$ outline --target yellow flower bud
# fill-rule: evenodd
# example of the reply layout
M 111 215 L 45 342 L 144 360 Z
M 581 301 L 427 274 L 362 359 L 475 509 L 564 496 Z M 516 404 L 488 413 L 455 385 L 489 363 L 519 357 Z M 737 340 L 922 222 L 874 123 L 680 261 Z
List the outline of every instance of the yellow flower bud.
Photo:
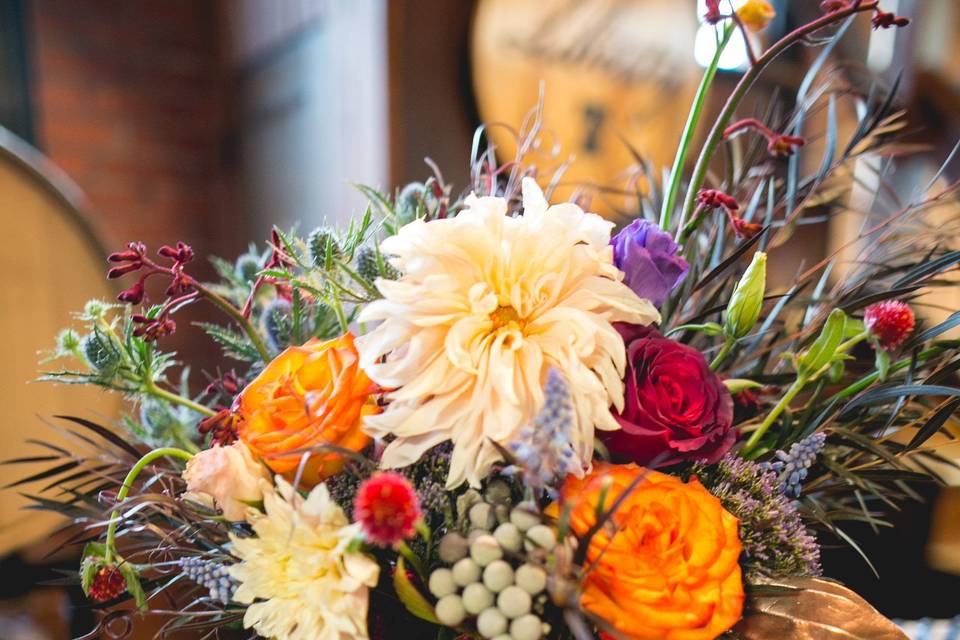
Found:
M 752 261 L 736 286 L 729 301 L 724 318 L 725 332 L 730 336 L 737 339 L 744 337 L 753 327 L 759 317 L 762 308 L 766 282 L 766 253 L 758 251 L 754 255 Z
M 776 15 L 776 12 L 771 4 L 766 0 L 747 0 L 736 12 L 740 20 L 746 28 L 752 31 L 757 32 L 765 29 Z

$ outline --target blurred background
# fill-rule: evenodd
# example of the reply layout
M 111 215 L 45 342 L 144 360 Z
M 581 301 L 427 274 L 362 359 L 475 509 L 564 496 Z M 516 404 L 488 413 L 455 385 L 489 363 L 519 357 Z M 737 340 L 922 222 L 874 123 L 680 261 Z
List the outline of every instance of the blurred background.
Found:
M 3 457 L 37 454 L 24 440 L 47 439 L 53 414 L 76 414 L 110 423 L 122 410 L 116 397 L 28 383 L 37 373 L 37 351 L 51 348 L 54 335 L 87 299 L 116 293 L 103 278 L 105 254 L 134 239 L 155 246 L 183 239 L 201 255 L 235 256 L 277 226 L 337 224 L 362 211 L 365 202 L 352 183 L 364 183 L 390 191 L 431 176 L 428 156 L 457 190 L 467 185 L 473 132 L 481 122 L 503 123 L 488 132 L 509 159 L 512 135 L 542 95 L 547 139 L 541 152 L 559 162 L 575 158 L 565 175 L 566 189 L 585 184 L 593 208 L 617 220 L 630 210 L 630 202 L 598 187 L 616 183 L 639 157 L 657 167 L 669 167 L 695 86 L 714 47 L 712 29 L 699 23 L 703 0 L 668 0 L 0 0 L 0 211 L 3 233 L 0 324 L 6 357 L 0 380 L 4 400 Z M 883 88 L 898 83 L 909 143 L 926 152 L 900 159 L 893 185 L 906 192 L 927 181 L 960 136 L 960 7 L 956 0 L 885 0 L 883 8 L 912 18 L 911 28 L 875 32 L 861 19 L 836 49 L 828 71 L 854 80 L 869 71 Z M 867 527 L 847 530 L 872 557 L 883 583 L 848 549 L 828 550 L 825 562 L 828 574 L 846 581 L 890 617 L 952 619 L 960 612 L 960 495 L 951 488 L 931 489 L 897 516 L 897 527 L 878 535 Z M 23 511 L 19 488 L 0 492 L 0 640 L 67 639 L 91 629 L 90 615 L 76 589 L 43 583 L 75 569 L 77 550 L 48 535 L 56 523 L 47 513 Z M 788 105 L 817 50 L 800 47 L 781 57 L 752 92 L 753 110 L 778 97 Z M 861 218 L 804 227 L 782 251 L 784 265 L 820 258 L 855 234 Z M 761 38 L 776 38 L 819 12 L 814 0 L 775 0 L 779 16 Z M 171 341 L 200 370 L 216 370 L 216 350 L 182 330 Z M 747 62 L 742 44 L 729 48 L 711 107 L 715 112 Z M 22 469 L 6 467 L 0 474 L 3 484 L 14 483 Z M 960 307 L 960 293 L 939 302 L 946 311 Z M 182 323 L 206 317 L 202 309 L 190 309 Z M 839 117 L 855 127 L 854 110 Z

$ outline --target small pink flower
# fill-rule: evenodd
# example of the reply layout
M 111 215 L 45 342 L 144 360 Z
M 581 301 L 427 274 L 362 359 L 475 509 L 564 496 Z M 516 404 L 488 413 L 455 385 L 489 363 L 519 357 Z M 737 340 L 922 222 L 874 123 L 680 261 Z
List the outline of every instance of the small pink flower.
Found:
M 911 333 L 915 326 L 915 317 L 913 312 L 907 304 L 894 300 L 885 300 L 866 307 L 864 318 L 864 325 L 878 340 L 882 349 L 889 350 L 900 345 Z
M 382 472 L 376 474 L 361 484 L 355 499 L 354 508 L 354 518 L 360 524 L 369 541 L 380 546 L 391 546 L 413 536 L 415 531 L 415 526 L 421 515 L 418 497 L 411 483 L 403 476 L 394 472 Z
M 262 501 L 264 481 L 270 484 L 270 475 L 264 466 L 257 461 L 243 443 L 236 443 L 229 446 L 216 446 L 198 453 L 188 463 L 182 475 L 189 492 L 201 494 L 212 497 L 221 509 L 225 518 L 230 521 L 241 521 L 245 519 L 248 503 Z

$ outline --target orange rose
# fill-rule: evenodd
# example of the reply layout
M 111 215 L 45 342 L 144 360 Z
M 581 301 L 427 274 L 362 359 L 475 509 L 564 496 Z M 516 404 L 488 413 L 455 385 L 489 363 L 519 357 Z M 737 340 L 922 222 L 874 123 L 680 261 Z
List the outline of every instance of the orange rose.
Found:
M 295 473 L 303 454 L 276 455 L 325 444 L 360 452 L 371 440 L 361 429 L 363 418 L 379 411 L 371 395 L 377 387 L 359 367 L 353 336 L 349 334 L 324 342 L 313 338 L 301 347 L 290 347 L 275 358 L 241 393 L 238 400 L 240 419 L 238 437 L 277 473 Z M 304 470 L 302 482 L 312 485 L 340 471 L 343 465 L 342 455 L 337 453 L 314 454 Z
M 638 475 L 647 472 L 645 479 L 632 491 L 611 518 L 617 529 L 604 527 L 590 542 L 585 567 L 592 567 L 584 580 L 581 607 L 608 623 L 624 638 L 658 640 L 706 640 L 716 638 L 735 624 L 741 617 L 744 594 L 738 558 L 742 547 L 738 537 L 738 522 L 695 478 L 686 484 L 677 478 L 636 466 L 597 463 L 592 473 L 582 479 L 569 478 L 563 489 L 563 499 L 571 508 L 571 528 L 582 537 L 596 521 L 597 506 L 603 486 L 610 483 L 604 503 L 608 509 Z

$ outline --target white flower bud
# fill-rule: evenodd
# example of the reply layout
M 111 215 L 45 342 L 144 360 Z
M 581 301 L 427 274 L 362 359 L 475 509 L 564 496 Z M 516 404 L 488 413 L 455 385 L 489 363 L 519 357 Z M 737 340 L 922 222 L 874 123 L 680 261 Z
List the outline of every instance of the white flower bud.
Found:
M 497 540 L 491 534 L 485 534 L 478 537 L 472 544 L 470 550 L 471 557 L 479 566 L 484 567 L 494 561 L 502 558 L 503 552 Z
M 507 617 L 513 619 L 524 615 L 530 612 L 532 604 L 531 596 L 524 590 L 516 586 L 509 586 L 500 592 L 497 598 L 497 608 Z
M 507 631 L 507 620 L 499 610 L 491 607 L 481 612 L 478 617 L 476 622 L 478 631 L 484 638 L 493 638 L 502 634 Z
M 476 582 L 480 579 L 481 571 L 480 566 L 470 558 L 463 558 L 454 564 L 452 568 L 452 575 L 455 583 L 463 587 Z
M 452 571 L 445 568 L 440 568 L 432 572 L 429 579 L 429 590 L 435 597 L 440 598 L 453 593 L 457 591 L 457 585 L 454 580 Z
M 482 529 L 474 529 L 469 532 L 467 540 L 471 547 L 475 541 L 480 537 L 489 533 L 489 532 Z
M 457 533 L 449 533 L 441 539 L 439 546 L 439 554 L 440 558 L 444 563 L 452 565 L 461 559 L 467 556 L 469 547 L 467 540 Z
M 521 531 L 525 531 L 540 523 L 541 521 L 534 506 L 528 503 L 523 503 L 514 508 L 510 515 L 510 521 Z
M 515 576 L 515 584 L 529 594 L 534 595 L 541 593 L 546 588 L 547 578 L 547 574 L 543 569 L 537 566 L 529 564 L 525 564 L 517 569 Z
M 461 598 L 457 595 L 451 594 L 440 599 L 435 607 L 435 614 L 438 620 L 443 624 L 447 626 L 454 627 L 462 623 L 466 616 L 466 612 Z
M 469 514 L 470 523 L 472 527 L 489 531 L 493 528 L 496 522 L 493 506 L 485 502 L 474 504 L 470 509 Z
M 552 550 L 556 545 L 556 537 L 554 531 L 546 525 L 538 524 L 526 531 L 526 542 L 525 546 L 528 551 L 536 549 Z
M 523 538 L 522 534 L 517 526 L 511 522 L 505 522 L 497 527 L 493 534 L 495 539 L 497 540 L 501 547 L 508 551 L 516 553 L 521 550 L 523 542 Z
M 463 592 L 462 597 L 464 607 L 468 613 L 475 615 L 492 606 L 494 601 L 494 594 L 482 584 L 478 583 L 474 583 L 466 586 Z
M 515 640 L 539 640 L 542 632 L 542 625 L 541 621 L 536 615 L 528 614 L 513 620 L 510 625 L 510 635 Z
M 513 583 L 514 579 L 514 572 L 511 566 L 506 562 L 502 560 L 496 560 L 488 565 L 483 572 L 483 582 L 485 586 L 493 592 L 497 593 Z

